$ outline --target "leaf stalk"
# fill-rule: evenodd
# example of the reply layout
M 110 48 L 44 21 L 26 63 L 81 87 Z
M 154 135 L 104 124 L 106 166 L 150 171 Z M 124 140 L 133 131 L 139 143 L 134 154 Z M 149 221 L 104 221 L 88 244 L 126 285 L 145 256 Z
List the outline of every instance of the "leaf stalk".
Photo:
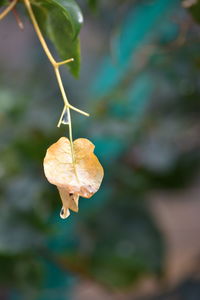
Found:
M 71 62 L 75 60 L 72 58 L 60 62 L 56 62 L 56 61 L 52 55 L 43 36 L 38 24 L 31 6 L 30 0 L 24 0 L 24 3 L 26 7 L 38 38 L 48 58 L 54 69 L 58 84 L 59 87 L 61 92 L 64 104 L 64 107 L 60 118 L 57 126 L 60 127 L 65 112 L 67 112 L 69 131 L 69 137 L 71 148 L 72 155 L 72 159 L 74 167 L 75 169 L 75 159 L 74 154 L 73 143 L 72 126 L 70 109 L 71 109 L 77 112 L 86 116 L 89 116 L 89 114 L 71 105 L 68 100 L 64 87 L 60 73 L 59 67 L 63 65 Z
M 4 19 L 8 14 L 15 6 L 17 4 L 18 0 L 13 0 L 6 8 L 0 15 L 0 20 Z

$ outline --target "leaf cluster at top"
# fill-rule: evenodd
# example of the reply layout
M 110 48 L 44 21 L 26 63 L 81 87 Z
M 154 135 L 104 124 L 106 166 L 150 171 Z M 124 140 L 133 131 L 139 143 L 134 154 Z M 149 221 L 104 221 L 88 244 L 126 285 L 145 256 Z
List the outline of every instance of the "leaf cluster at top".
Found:
M 61 60 L 65 60 L 71 58 L 75 60 L 68 65 L 72 74 L 76 77 L 78 76 L 80 67 L 80 49 L 79 34 L 81 27 L 83 23 L 83 17 L 80 9 L 75 0 L 32 0 L 30 1 L 38 23 L 43 34 L 50 39 L 56 49 Z M 6 0 L 0 0 L 0 7 L 8 4 L 9 2 Z

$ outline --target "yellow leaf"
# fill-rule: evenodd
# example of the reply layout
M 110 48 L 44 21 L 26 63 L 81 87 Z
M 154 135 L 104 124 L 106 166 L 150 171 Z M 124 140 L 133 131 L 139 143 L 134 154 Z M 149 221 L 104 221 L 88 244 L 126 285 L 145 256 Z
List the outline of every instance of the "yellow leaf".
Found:
M 69 209 L 78 212 L 78 204 L 79 196 L 89 198 L 98 191 L 102 181 L 104 173 L 102 166 L 94 153 L 94 145 L 89 140 L 82 138 L 75 140 L 73 144 L 74 161 L 73 163 L 72 151 L 69 139 L 62 137 L 54 144 L 48 148 L 44 161 L 44 169 L 45 175 L 50 183 L 56 185 L 59 191 L 63 206 L 61 210 L 60 218 L 67 218 L 70 214 Z

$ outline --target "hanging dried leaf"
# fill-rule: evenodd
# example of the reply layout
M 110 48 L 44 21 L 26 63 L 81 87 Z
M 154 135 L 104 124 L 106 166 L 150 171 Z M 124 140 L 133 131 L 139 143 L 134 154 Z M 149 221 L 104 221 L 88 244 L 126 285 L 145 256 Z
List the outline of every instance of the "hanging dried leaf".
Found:
M 90 198 L 93 194 L 97 192 L 101 184 L 104 173 L 101 165 L 94 153 L 94 145 L 89 140 L 82 138 L 75 140 L 73 143 L 74 163 L 72 156 L 72 152 L 69 139 L 62 137 L 54 144 L 48 148 L 44 161 L 44 169 L 45 175 L 50 183 L 57 186 L 63 205 L 60 214 L 61 218 L 67 218 L 70 214 L 69 209 L 78 212 L 78 204 L 79 196 Z

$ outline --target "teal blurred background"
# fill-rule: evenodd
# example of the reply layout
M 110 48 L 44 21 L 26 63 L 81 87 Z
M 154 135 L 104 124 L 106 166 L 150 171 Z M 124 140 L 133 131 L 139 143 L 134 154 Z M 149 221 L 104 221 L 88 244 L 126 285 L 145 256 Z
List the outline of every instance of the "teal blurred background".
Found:
M 199 173 L 200 159 L 199 124 L 200 110 L 200 27 L 194 20 L 192 14 L 198 19 L 199 2 L 189 11 L 187 7 L 193 1 L 165 0 L 106 1 L 78 0 L 86 20 L 81 35 L 82 57 L 81 73 L 78 80 L 72 78 L 64 66 L 62 74 L 70 102 L 91 114 L 90 119 L 72 112 L 74 138 L 86 137 L 96 145 L 95 152 L 105 169 L 105 177 L 98 193 L 90 199 L 81 199 L 79 214 L 73 214 L 66 220 L 61 220 L 59 214 L 61 203 L 56 188 L 48 183 L 44 176 L 42 162 L 47 148 L 61 137 L 67 135 L 67 127 L 55 128 L 63 105 L 53 71 L 28 20 L 19 8 L 26 29 L 20 31 L 12 14 L 0 23 L 0 214 L 0 300 L 156 300 L 200 300 L 200 294 L 200 202 Z

